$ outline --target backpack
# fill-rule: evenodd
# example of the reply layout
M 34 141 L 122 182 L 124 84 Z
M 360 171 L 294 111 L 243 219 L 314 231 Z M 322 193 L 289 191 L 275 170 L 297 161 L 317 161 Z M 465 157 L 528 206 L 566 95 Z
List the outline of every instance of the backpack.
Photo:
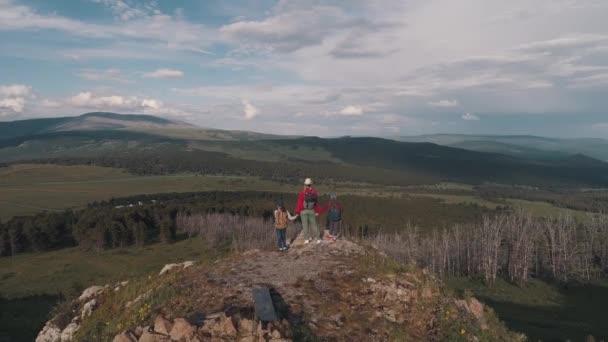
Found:
M 329 207 L 327 217 L 330 222 L 337 222 L 341 220 L 342 219 L 342 215 L 341 213 L 342 211 L 339 205 Z
M 305 193 L 304 204 L 305 209 L 314 209 L 315 205 L 317 204 L 318 196 L 315 192 L 310 191 Z
M 275 226 L 278 228 L 286 228 L 288 224 L 288 216 L 286 210 L 285 212 L 281 210 L 276 210 L 275 213 Z

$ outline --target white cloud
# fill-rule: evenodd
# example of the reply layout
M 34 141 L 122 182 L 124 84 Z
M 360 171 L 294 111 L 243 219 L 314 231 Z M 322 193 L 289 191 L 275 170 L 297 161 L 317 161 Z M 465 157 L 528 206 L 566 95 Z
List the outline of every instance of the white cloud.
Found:
M 157 69 L 157 70 L 150 72 L 145 73 L 144 72 L 143 77 L 150 78 L 180 78 L 184 76 L 183 72 L 179 70 L 169 69 Z
M 259 112 L 258 108 L 257 108 L 251 104 L 248 100 L 243 100 L 242 102 L 244 107 L 243 109 L 245 117 L 245 119 L 252 119 L 257 116 Z
M 162 102 L 158 100 L 152 99 L 144 99 L 141 104 L 141 106 L 145 108 L 158 109 L 162 108 L 163 106 Z
M 435 101 L 429 102 L 429 105 L 432 107 L 448 108 L 457 107 L 460 105 L 458 101 L 456 100 L 438 100 L 440 101 Z
M 23 112 L 25 104 L 25 102 L 24 98 L 18 97 L 16 98 L 10 98 L 0 99 L 0 113 L 4 113 L 6 111 L 4 110 L 9 110 L 13 112 L 19 113 Z
M 463 120 L 470 121 L 478 121 L 481 119 L 478 116 L 471 113 L 466 113 L 461 116 L 461 117 Z
M 359 116 L 363 115 L 364 112 L 362 107 L 360 106 L 354 105 L 350 105 L 345 107 L 339 112 L 339 114 L 347 116 Z
M 130 83 L 126 76 L 118 69 L 107 69 L 103 70 L 95 69 L 83 69 L 76 74 L 83 79 L 94 81 L 106 81 L 124 83 Z
M 31 93 L 31 86 L 24 85 L 20 84 L 13 84 L 11 85 L 0 85 L 0 94 L 1 96 L 12 97 L 25 97 L 30 95 Z

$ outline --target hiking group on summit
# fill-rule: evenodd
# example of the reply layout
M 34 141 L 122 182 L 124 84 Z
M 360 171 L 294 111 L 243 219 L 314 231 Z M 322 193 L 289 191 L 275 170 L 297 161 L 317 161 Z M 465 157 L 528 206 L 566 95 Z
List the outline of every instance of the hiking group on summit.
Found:
M 293 221 L 300 217 L 302 222 L 304 242 L 306 244 L 314 241 L 318 243 L 322 242 L 316 218 L 321 214 L 327 212 L 327 219 L 326 226 L 329 232 L 324 234 L 324 238 L 335 241 L 340 233 L 340 229 L 342 220 L 342 214 L 343 210 L 341 205 L 337 200 L 337 195 L 331 192 L 329 201 L 319 210 L 318 199 L 318 192 L 313 188 L 313 184 L 311 178 L 305 178 L 303 190 L 299 193 L 294 216 L 286 209 L 282 199 L 277 200 L 274 215 L 275 228 L 280 252 L 288 249 L 286 241 L 286 231 L 289 221 Z

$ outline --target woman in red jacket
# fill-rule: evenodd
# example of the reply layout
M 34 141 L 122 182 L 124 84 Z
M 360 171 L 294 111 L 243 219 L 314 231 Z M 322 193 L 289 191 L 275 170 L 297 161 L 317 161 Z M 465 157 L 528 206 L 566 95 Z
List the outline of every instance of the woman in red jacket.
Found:
M 316 218 L 319 214 L 318 201 L 318 194 L 312 185 L 312 181 L 310 178 L 306 178 L 304 185 L 304 189 L 299 193 L 296 211 L 296 215 L 300 215 L 303 227 L 303 234 L 305 239 L 305 243 L 309 243 L 314 239 L 317 243 L 321 242 L 318 228 Z

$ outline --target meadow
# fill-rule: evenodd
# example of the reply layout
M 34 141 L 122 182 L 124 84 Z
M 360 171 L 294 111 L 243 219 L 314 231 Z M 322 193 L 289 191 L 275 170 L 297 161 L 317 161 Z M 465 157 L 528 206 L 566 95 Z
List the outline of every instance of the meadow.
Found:
M 252 176 L 202 175 L 191 173 L 164 175 L 134 175 L 122 169 L 105 167 L 81 165 L 27 164 L 15 164 L 0 169 L 0 220 L 4 222 L 14 216 L 29 215 L 44 211 L 58 211 L 81 208 L 92 202 L 108 200 L 112 198 L 144 194 L 191 192 L 208 191 L 266 191 L 288 193 L 297 193 L 300 189 L 300 185 L 270 180 Z M 586 216 L 583 211 L 559 208 L 547 202 L 516 199 L 509 199 L 498 201 L 483 199 L 476 194 L 472 186 L 458 183 L 439 183 L 431 185 L 414 187 L 400 186 L 389 186 L 365 183 L 347 182 L 324 182 L 320 180 L 316 187 L 321 194 L 333 193 L 380 197 L 400 197 L 407 195 L 414 197 L 428 197 L 438 199 L 448 204 L 471 204 L 494 210 L 499 206 L 509 205 L 526 209 L 538 216 L 549 216 L 567 213 L 579 218 Z M 455 190 L 458 194 L 452 194 Z
M 191 192 L 206 191 L 258 191 L 291 192 L 295 194 L 300 190 L 300 184 L 289 184 L 248 176 L 227 176 L 201 175 L 190 173 L 181 174 L 140 176 L 131 174 L 121 169 L 93 166 L 71 166 L 47 164 L 17 164 L 0 169 L 0 220 L 5 221 L 14 216 L 29 215 L 44 211 L 60 211 L 72 208 L 81 208 L 92 202 L 108 200 L 112 198 L 144 194 Z M 400 188 L 393 188 L 361 183 L 341 182 L 328 184 L 320 184 L 316 187 L 322 194 L 334 191 L 343 194 L 355 194 L 377 196 L 391 196 L 398 192 Z

